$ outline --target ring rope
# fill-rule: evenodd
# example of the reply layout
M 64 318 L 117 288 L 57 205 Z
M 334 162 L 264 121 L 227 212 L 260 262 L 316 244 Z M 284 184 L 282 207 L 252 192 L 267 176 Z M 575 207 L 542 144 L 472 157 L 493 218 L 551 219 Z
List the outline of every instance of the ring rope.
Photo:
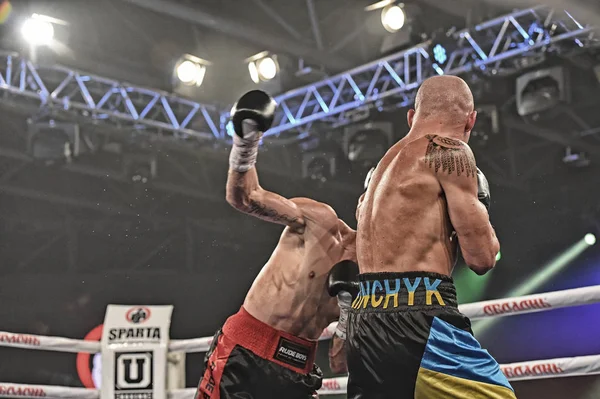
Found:
M 510 381 L 530 380 L 600 374 L 600 355 L 561 358 L 514 363 L 499 365 L 502 371 Z M 17 384 L 0 382 L 0 396 L 9 398 L 42 397 L 49 399 L 58 398 L 99 399 L 99 390 L 91 389 L 55 386 L 39 385 Z M 319 391 L 319 395 L 346 394 L 348 377 L 337 377 L 323 380 L 323 386 Z M 168 391 L 169 399 L 192 399 L 197 388 L 187 388 Z
M 600 302 L 600 285 L 586 287 L 517 297 L 486 301 L 460 305 L 459 310 L 472 320 L 491 317 L 505 316 L 544 311 L 560 308 L 590 304 Z M 53 351 L 97 353 L 102 349 L 99 342 L 48 336 L 14 333 L 0 331 L 0 346 Z M 212 337 L 197 338 L 180 340 L 170 340 L 169 347 L 169 352 L 205 352 L 209 349 Z M 333 322 L 325 329 L 319 340 L 326 340 L 331 338 L 336 329 L 337 322 Z

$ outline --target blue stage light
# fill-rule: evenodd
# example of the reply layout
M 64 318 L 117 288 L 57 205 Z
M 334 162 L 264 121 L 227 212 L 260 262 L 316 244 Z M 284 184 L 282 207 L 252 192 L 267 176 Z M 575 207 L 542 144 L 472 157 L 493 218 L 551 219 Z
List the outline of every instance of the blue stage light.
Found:
M 447 52 L 445 48 L 440 44 L 436 44 L 434 48 L 433 47 L 434 60 L 440 64 L 444 64 L 448 59 Z

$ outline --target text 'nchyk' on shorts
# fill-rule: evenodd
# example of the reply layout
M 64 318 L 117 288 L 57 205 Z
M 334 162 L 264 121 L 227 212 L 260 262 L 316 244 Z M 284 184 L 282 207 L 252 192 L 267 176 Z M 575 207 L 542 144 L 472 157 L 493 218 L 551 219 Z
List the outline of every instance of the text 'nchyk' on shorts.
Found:
M 355 399 L 515 399 L 515 393 L 494 358 L 482 348 L 472 334 L 469 319 L 458 311 L 454 285 L 450 277 L 433 273 L 409 272 L 405 273 L 370 273 L 360 275 L 360 293 L 353 303 L 349 318 L 347 342 L 349 375 L 348 398 Z

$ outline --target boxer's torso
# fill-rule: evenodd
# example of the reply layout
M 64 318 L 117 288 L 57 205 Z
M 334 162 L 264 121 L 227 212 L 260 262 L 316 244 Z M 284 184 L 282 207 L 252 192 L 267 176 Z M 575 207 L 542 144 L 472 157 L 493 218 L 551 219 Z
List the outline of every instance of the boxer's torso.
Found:
M 244 308 L 254 317 L 275 328 L 306 339 L 318 339 L 324 328 L 340 316 L 336 298 L 331 298 L 326 289 L 326 280 L 333 265 L 343 260 L 344 254 L 340 229 L 341 222 L 330 206 L 311 200 L 300 198 L 292 200 L 302 209 L 306 224 L 303 234 L 299 234 L 286 227 L 273 253 L 253 283 L 244 302 Z
M 361 273 L 384 272 L 426 271 L 450 275 L 456 260 L 456 240 L 451 240 L 453 229 L 449 219 L 446 200 L 437 178 L 424 163 L 429 137 L 416 138 L 407 136 L 394 145 L 386 154 L 379 163 L 357 212 L 358 223 L 357 232 L 357 257 Z

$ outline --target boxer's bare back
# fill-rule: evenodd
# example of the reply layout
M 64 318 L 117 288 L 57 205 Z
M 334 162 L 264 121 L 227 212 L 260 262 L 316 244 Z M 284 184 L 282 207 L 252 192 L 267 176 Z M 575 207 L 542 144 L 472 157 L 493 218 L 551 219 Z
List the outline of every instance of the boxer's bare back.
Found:
M 417 99 L 417 110 L 409 112 L 409 123 L 411 129 L 408 135 L 393 146 L 381 160 L 372 176 L 368 189 L 360 199 L 357 211 L 358 228 L 357 245 L 358 261 L 361 273 L 421 271 L 450 275 L 455 264 L 459 244 L 466 262 L 476 273 L 483 274 L 495 264 L 494 258 L 498 250 L 498 243 L 484 206 L 478 202 L 475 158 L 466 142 L 475 121 L 472 97 L 467 85 L 460 79 L 448 76 L 431 79 L 424 84 Z M 445 106 L 449 108 L 447 113 L 435 114 Z
M 343 260 L 355 260 L 355 246 L 356 232 L 340 220 L 331 206 L 306 198 L 287 199 L 259 187 L 255 168 L 245 173 L 230 171 L 227 186 L 227 199 L 230 204 L 241 211 L 268 221 L 286 225 L 275 250 L 254 281 L 244 301 L 244 307 L 252 316 L 273 327 L 303 338 L 316 340 L 327 326 L 339 317 L 339 309 L 336 298 L 331 298 L 326 289 L 327 274 L 335 264 Z
M 362 272 L 382 272 L 429 271 L 449 275 L 456 259 L 456 242 L 451 240 L 453 228 L 449 219 L 446 204 L 441 194 L 441 187 L 434 175 L 425 171 L 424 158 L 427 143 L 422 138 L 411 142 L 403 139 L 390 149 L 380 162 L 371 179 L 369 188 L 359 206 L 357 250 L 360 254 L 359 262 Z

